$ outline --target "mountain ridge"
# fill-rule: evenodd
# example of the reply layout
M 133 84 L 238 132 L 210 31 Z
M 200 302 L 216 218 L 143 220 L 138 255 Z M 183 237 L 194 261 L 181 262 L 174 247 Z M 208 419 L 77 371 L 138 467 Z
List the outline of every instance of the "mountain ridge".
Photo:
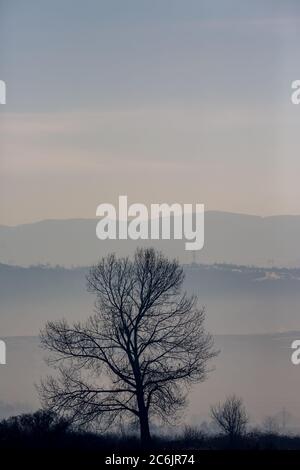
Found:
M 26 266 L 37 264 L 45 264 L 69 266 L 87 266 L 96 262 L 98 258 L 115 251 L 118 256 L 132 255 L 137 246 L 152 246 L 161 251 L 167 256 L 178 258 L 181 263 L 190 263 L 194 260 L 205 264 L 222 263 L 243 265 L 268 266 L 275 266 L 292 268 L 300 266 L 299 242 L 300 238 L 300 215 L 273 215 L 265 217 L 260 216 L 216 211 L 206 211 L 205 216 L 205 241 L 203 250 L 191 252 L 185 250 L 185 240 L 140 240 L 136 241 L 128 240 L 109 240 L 101 241 L 96 236 L 96 228 L 99 218 L 89 219 L 51 219 L 43 220 L 32 223 L 13 226 L 0 226 L 0 262 L 13 265 Z

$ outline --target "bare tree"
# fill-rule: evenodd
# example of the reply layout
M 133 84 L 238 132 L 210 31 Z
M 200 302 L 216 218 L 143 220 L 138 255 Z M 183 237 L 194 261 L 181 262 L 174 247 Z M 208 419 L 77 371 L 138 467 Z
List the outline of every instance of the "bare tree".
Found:
M 280 430 L 280 425 L 276 416 L 267 416 L 264 420 L 262 424 L 262 428 L 264 432 L 275 435 L 279 434 Z
M 245 433 L 247 424 L 249 420 L 245 407 L 244 407 L 242 399 L 233 395 L 228 397 L 223 404 L 220 403 L 216 405 L 211 407 L 211 416 L 213 420 L 220 430 L 222 432 L 226 434 L 229 438 L 231 443 L 238 437 L 242 436 Z
M 42 344 L 52 353 L 48 361 L 58 369 L 58 377 L 49 377 L 40 388 L 43 404 L 52 410 L 83 424 L 95 423 L 99 426 L 108 426 L 116 422 L 117 417 L 134 417 L 139 424 L 142 443 L 150 442 L 149 415 L 164 418 L 172 416 L 184 405 L 189 386 L 206 378 L 208 361 L 217 354 L 213 349 L 213 339 L 205 330 L 203 325 L 205 316 L 203 308 L 199 309 L 195 297 L 189 297 L 181 291 L 184 274 L 177 261 L 171 261 L 152 249 L 138 249 L 133 260 L 126 258 L 118 259 L 113 255 L 109 255 L 92 268 L 87 278 L 89 291 L 96 295 L 95 314 L 84 323 L 77 323 L 70 327 L 65 320 L 57 322 L 48 322 L 41 334 Z

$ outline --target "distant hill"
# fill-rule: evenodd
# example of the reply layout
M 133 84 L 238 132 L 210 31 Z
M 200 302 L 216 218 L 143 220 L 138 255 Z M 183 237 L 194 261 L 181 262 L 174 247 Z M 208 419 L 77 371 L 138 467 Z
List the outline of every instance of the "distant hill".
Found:
M 230 265 L 185 265 L 186 277 L 184 287 L 187 291 L 198 295 L 200 305 L 205 305 L 207 310 L 206 323 L 208 329 L 215 334 L 248 333 L 267 333 L 299 329 L 300 281 L 300 269 L 275 269 L 253 268 Z M 64 317 L 71 321 L 86 319 L 93 311 L 94 296 L 86 291 L 86 274 L 88 269 L 82 267 L 74 269 L 41 267 L 19 267 L 0 264 L 1 335 L 36 335 L 48 320 L 60 319 Z
M 112 251 L 122 255 L 132 254 L 137 245 L 155 246 L 171 257 L 177 256 L 182 262 L 188 263 L 193 260 L 193 252 L 184 251 L 184 242 L 176 240 L 138 243 L 133 241 L 101 241 L 96 238 L 96 229 L 97 219 L 47 220 L 31 224 L 19 225 L 14 227 L 0 226 L 0 262 L 10 264 L 27 266 L 33 264 L 46 263 L 70 266 L 85 266 L 95 262 L 100 257 Z M 282 216 L 262 217 L 221 212 L 209 211 L 205 213 L 205 247 L 199 252 L 194 252 L 197 261 L 203 263 L 230 263 L 246 265 L 269 266 L 273 265 L 291 267 L 300 266 L 300 252 L 299 248 L 300 232 L 300 216 Z

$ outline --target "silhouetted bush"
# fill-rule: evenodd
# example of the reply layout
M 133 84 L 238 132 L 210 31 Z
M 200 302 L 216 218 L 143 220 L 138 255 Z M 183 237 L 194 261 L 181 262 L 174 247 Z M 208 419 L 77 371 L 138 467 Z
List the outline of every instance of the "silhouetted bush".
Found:
M 67 435 L 70 424 L 67 420 L 60 418 L 53 412 L 45 410 L 40 410 L 31 414 L 24 414 L 6 419 L 0 422 L 0 446 L 3 447 L 14 445 L 20 447 L 36 447 L 52 445 L 55 441 L 59 442 L 59 440 Z

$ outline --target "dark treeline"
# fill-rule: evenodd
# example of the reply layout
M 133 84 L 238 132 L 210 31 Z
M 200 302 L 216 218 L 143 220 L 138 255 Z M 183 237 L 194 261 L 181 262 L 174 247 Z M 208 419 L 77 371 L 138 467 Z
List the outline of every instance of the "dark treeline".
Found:
M 72 426 L 70 422 L 59 417 L 50 411 L 41 410 L 31 414 L 23 414 L 0 421 L 0 449 L 38 450 L 43 449 L 102 452 L 115 452 L 138 451 L 140 447 L 139 437 L 134 433 L 123 434 L 119 433 L 100 433 L 81 430 Z M 228 434 L 222 433 L 211 435 L 192 427 L 187 427 L 169 437 L 154 434 L 152 439 L 151 448 L 155 450 L 180 452 L 184 450 L 188 451 L 199 450 L 226 450 L 231 449 L 254 450 L 300 450 L 300 436 L 291 436 L 274 433 L 267 431 L 250 431 L 238 436 L 233 441 Z

